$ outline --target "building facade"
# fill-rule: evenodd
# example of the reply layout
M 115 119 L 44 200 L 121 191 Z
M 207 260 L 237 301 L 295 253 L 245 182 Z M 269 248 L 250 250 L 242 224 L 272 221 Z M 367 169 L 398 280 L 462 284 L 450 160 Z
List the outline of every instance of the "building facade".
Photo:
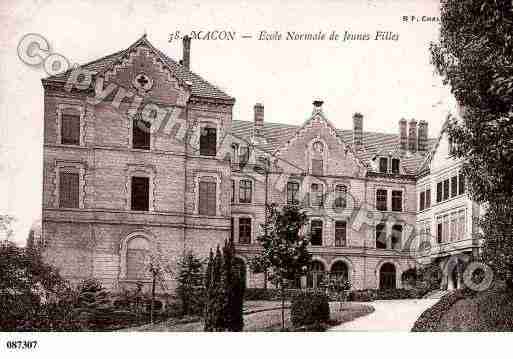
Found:
M 148 266 L 155 262 L 169 269 L 159 280 L 161 292 L 174 290 L 177 261 L 188 250 L 205 259 L 210 251 L 230 237 L 234 239 L 240 263 L 245 265 L 260 250 L 256 238 L 265 219 L 265 203 L 300 203 L 308 214 L 313 262 L 308 275 L 301 279 L 301 286 L 316 287 L 328 274 L 349 281 L 354 289 L 373 288 L 395 288 L 403 286 L 402 273 L 427 260 L 447 261 L 448 256 L 473 250 L 471 216 L 479 209 L 464 196 L 464 178 L 456 174 L 457 182 L 451 182 L 460 164 L 443 154 L 444 138 L 428 139 L 428 123 L 400 120 L 396 134 L 365 132 L 363 115 L 353 114 L 353 129 L 341 130 L 336 128 L 322 109 L 323 101 L 314 101 L 310 116 L 301 127 L 267 122 L 261 103 L 254 106 L 254 121 L 237 121 L 232 118 L 234 99 L 190 70 L 190 40 L 185 37 L 183 59 L 178 63 L 157 49 L 144 36 L 126 49 L 87 64 L 80 69 L 44 79 L 44 152 L 42 243 L 46 260 L 60 268 L 63 276 L 74 282 L 94 276 L 113 292 L 151 281 Z M 417 252 L 419 233 L 435 233 L 442 223 L 438 252 L 426 254 Z M 247 272 L 247 286 L 266 286 L 264 275 Z M 458 285 L 457 277 L 442 284 L 450 288 Z M 436 189 L 442 182 L 442 200 L 438 201 Z M 446 176 L 449 180 L 449 198 L 444 191 Z M 426 188 L 430 188 L 430 205 L 426 206 Z M 461 227 L 462 209 L 465 229 Z

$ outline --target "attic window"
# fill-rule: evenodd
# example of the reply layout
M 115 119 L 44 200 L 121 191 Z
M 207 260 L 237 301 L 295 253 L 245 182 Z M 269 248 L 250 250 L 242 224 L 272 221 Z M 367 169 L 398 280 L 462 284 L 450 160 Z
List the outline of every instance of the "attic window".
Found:
M 400 160 L 395 158 L 393 159 L 392 160 L 392 173 L 395 174 L 399 174 Z
M 388 171 L 388 158 L 384 157 L 380 157 L 382 158 L 379 158 L 379 172 L 383 173 L 387 173 Z

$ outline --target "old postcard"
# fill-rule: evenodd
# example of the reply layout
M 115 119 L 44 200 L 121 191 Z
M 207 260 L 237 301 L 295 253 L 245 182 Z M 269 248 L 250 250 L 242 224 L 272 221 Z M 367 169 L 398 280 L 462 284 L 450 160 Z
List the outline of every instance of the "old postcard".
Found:
M 334 355 L 344 346 L 344 355 L 358 355 L 362 350 L 406 349 L 398 340 L 425 345 L 425 337 L 397 332 L 510 332 L 513 326 L 513 6 L 510 0 L 483 0 L 238 2 L 223 0 L 209 2 L 163 1 L 2 1 L 0 129 L 0 353 L 12 356 L 22 353 L 60 356 L 60 340 L 67 339 L 68 351 L 80 344 L 85 356 L 106 347 L 130 356 L 150 355 L 163 342 L 192 357 L 210 355 L 207 342 L 219 349 L 232 344 L 230 355 L 262 357 L 267 344 L 281 337 L 294 352 L 280 350 L 274 355 Z M 302 337 L 295 332 L 316 332 L 308 349 L 298 347 Z M 232 334 L 226 332 L 267 332 L 266 336 Z M 415 355 L 432 355 L 433 347 Z M 222 336 L 194 332 L 225 332 Z M 473 355 L 485 349 L 470 347 Z

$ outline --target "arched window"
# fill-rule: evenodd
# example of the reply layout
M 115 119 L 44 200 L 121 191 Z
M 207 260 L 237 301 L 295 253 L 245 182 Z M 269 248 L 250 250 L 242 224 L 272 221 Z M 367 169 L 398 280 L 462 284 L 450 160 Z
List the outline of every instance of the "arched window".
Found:
M 312 150 L 311 161 L 311 171 L 312 175 L 318 175 L 322 176 L 323 174 L 324 160 L 323 162 L 324 156 L 324 144 L 320 141 L 316 141 L 312 146 L 313 152 Z
M 149 271 L 147 267 L 147 262 L 149 254 L 149 244 L 147 239 L 143 237 L 134 237 L 127 242 L 126 261 L 126 278 L 133 280 L 144 280 L 149 278 Z
M 396 287 L 396 269 L 393 263 L 386 263 L 381 266 L 379 276 L 379 288 L 382 289 L 395 289 Z
M 317 260 L 313 260 L 311 264 L 307 275 L 307 288 L 320 288 L 324 279 L 325 273 L 325 268 L 323 263 Z
M 330 275 L 331 279 L 337 281 L 337 283 L 341 284 L 349 280 L 349 273 L 348 269 L 347 264 L 342 261 L 339 260 L 332 265 Z

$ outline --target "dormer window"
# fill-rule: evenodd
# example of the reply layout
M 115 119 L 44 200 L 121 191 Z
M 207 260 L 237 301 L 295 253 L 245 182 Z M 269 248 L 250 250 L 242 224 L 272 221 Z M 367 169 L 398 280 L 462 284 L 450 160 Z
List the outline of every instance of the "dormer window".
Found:
M 400 169 L 400 160 L 396 158 L 392 159 L 392 173 L 395 174 L 399 174 L 400 172 L 399 167 Z
M 384 157 L 380 157 L 382 158 L 379 158 L 379 172 L 383 173 L 387 173 L 388 171 L 388 158 Z

